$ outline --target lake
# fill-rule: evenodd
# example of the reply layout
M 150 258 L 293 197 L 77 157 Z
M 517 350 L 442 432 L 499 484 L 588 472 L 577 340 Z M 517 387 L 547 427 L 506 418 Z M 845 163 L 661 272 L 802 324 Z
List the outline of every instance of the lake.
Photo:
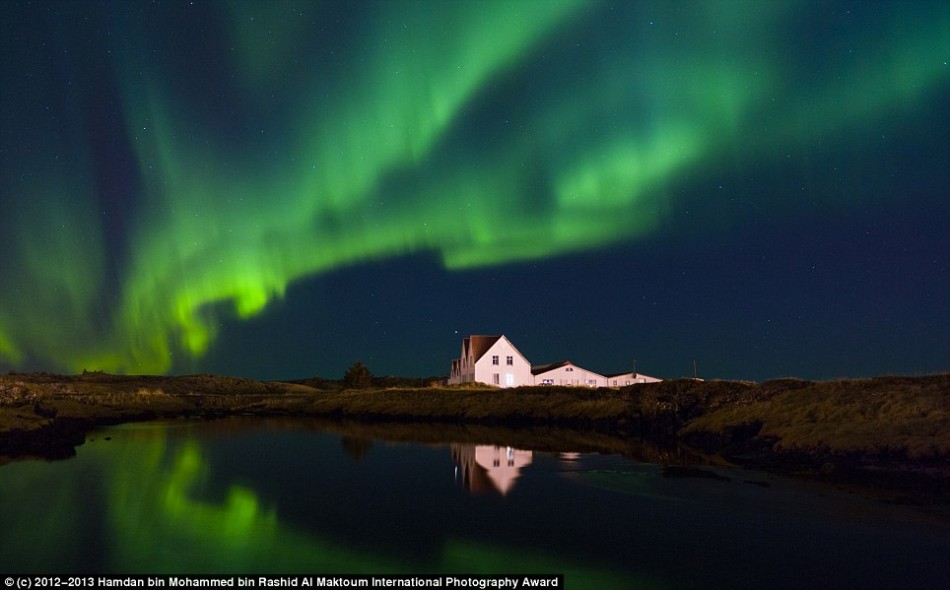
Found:
M 91 432 L 75 457 L 61 461 L 19 461 L 0 466 L 0 573 L 289 573 L 563 573 L 566 588 L 950 588 L 950 526 L 945 513 L 886 503 L 826 486 L 736 468 L 704 467 L 700 477 L 670 477 L 660 463 L 631 458 L 629 453 L 589 452 L 613 443 L 585 444 L 584 435 L 416 426 L 385 428 L 288 419 L 235 418 L 209 421 L 174 421 L 122 425 Z M 654 450 L 650 456 L 679 461 L 676 451 Z

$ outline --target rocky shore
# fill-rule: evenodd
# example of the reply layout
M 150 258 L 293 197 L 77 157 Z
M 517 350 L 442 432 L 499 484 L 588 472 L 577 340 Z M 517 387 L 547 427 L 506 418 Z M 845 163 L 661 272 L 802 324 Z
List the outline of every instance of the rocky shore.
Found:
M 104 425 L 165 418 L 210 418 L 233 415 L 310 417 L 369 424 L 425 423 L 431 425 L 501 426 L 517 429 L 556 428 L 583 435 L 623 440 L 647 440 L 664 447 L 682 446 L 731 464 L 843 482 L 854 481 L 884 485 L 913 494 L 924 501 L 950 501 L 950 374 L 915 377 L 885 377 L 817 382 L 789 379 L 760 382 L 677 380 L 612 389 L 531 387 L 513 389 L 392 386 L 349 390 L 337 382 L 315 379 L 297 382 L 267 382 L 208 375 L 178 376 L 118 376 L 94 372 L 73 376 L 33 373 L 0 375 L 0 463 L 19 457 L 61 458 L 73 455 L 89 429 Z

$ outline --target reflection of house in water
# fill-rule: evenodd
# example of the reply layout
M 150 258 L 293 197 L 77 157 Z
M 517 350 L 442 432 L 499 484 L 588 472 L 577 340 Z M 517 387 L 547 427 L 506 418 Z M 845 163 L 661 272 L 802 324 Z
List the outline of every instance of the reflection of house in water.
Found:
M 532 451 L 514 449 L 510 447 L 502 447 L 490 445 L 452 444 L 450 447 L 453 460 L 457 463 L 456 476 L 473 493 L 495 492 L 505 495 L 511 490 L 520 475 L 520 469 L 532 462 Z

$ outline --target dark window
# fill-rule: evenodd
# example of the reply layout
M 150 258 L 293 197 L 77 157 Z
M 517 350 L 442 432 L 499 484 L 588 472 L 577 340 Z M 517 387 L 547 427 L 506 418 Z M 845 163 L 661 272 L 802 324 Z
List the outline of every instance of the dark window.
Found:
M 506 364 L 510 366 L 514 365 L 513 364 L 513 356 L 507 356 L 506 359 Z
M 498 365 L 499 363 L 499 356 L 497 355 L 493 355 L 492 358 L 492 364 L 494 365 Z

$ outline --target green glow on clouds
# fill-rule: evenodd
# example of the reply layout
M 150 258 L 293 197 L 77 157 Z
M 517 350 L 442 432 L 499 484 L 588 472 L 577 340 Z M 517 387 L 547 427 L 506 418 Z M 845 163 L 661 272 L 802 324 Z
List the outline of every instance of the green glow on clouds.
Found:
M 813 63 L 832 63 L 825 72 L 802 75 L 796 54 L 810 50 L 781 34 L 802 3 L 758 2 L 672 4 L 563 2 L 542 1 L 458 3 L 381 2 L 357 16 L 358 30 L 323 47 L 313 37 L 334 35 L 335 4 L 296 3 L 235 3 L 219 27 L 231 46 L 218 48 L 231 61 L 219 65 L 232 87 L 187 91 L 187 57 L 149 62 L 152 51 L 172 56 L 175 42 L 143 34 L 147 25 L 137 22 L 112 54 L 127 136 L 136 162 L 133 218 L 122 236 L 129 250 L 110 264 L 103 218 L 95 206 L 99 195 L 88 146 L 76 148 L 77 136 L 48 122 L 34 121 L 48 151 L 71 155 L 56 163 L 26 153 L 20 177 L 4 171 L 3 190 L 16 196 L 0 225 L 6 235 L 0 269 L 0 361 L 15 365 L 32 356 L 63 368 L 155 373 L 169 371 L 176 353 L 198 358 L 214 344 L 220 313 L 246 318 L 259 314 L 295 280 L 356 263 L 420 252 L 437 252 L 450 270 L 552 256 L 636 239 L 660 231 L 670 212 L 668 184 L 730 152 L 743 161 L 810 143 L 835 132 L 910 111 L 928 100 L 946 79 L 948 12 L 936 12 L 928 21 L 896 13 L 888 29 L 853 39 L 863 50 L 859 60 L 830 51 Z M 227 125 L 213 122 L 223 112 L 234 114 Z

